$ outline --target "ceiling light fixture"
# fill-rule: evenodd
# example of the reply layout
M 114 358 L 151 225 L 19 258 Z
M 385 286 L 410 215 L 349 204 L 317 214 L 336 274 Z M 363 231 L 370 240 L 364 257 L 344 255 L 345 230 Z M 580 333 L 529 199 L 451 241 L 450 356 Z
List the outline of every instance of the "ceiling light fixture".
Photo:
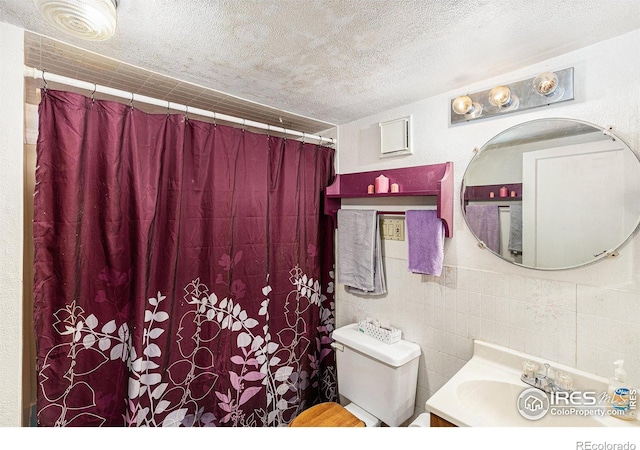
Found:
M 515 111 L 519 111 L 573 99 L 573 67 L 553 72 L 543 72 L 535 77 L 504 85 L 499 85 L 491 89 L 474 93 L 459 96 L 451 100 L 450 121 L 452 125 L 456 123 L 469 121 L 475 119 L 495 116 Z
M 102 41 L 110 38 L 115 33 L 117 21 L 117 7 L 116 0 L 34 0 L 34 4 L 47 22 L 66 33 L 85 40 Z

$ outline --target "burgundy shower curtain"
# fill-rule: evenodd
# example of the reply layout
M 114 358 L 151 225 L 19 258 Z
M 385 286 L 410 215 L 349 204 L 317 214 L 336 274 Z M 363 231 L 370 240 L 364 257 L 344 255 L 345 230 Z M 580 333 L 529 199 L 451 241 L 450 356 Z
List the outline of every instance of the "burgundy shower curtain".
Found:
M 119 103 L 89 99 L 77 94 L 49 90 L 44 94 L 39 109 L 34 229 L 35 261 L 34 321 L 37 350 L 38 393 L 37 416 L 41 426 L 283 426 L 304 409 L 318 402 L 337 399 L 334 356 L 329 345 L 334 322 L 333 291 L 333 234 L 322 208 L 322 193 L 333 177 L 333 149 L 188 119 L 181 114 L 149 114 Z

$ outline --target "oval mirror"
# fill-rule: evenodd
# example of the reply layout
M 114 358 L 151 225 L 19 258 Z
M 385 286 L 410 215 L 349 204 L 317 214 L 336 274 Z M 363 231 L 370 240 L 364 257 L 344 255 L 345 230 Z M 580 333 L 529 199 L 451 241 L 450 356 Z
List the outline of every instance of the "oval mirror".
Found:
M 616 256 L 617 250 L 634 232 L 640 221 L 640 159 L 624 142 L 607 130 L 585 122 L 567 119 L 541 119 L 523 123 L 503 131 L 485 144 L 474 156 L 464 174 L 461 192 L 463 214 L 468 227 L 484 247 L 507 261 L 529 268 L 548 270 L 566 269 L 588 264 L 606 256 Z

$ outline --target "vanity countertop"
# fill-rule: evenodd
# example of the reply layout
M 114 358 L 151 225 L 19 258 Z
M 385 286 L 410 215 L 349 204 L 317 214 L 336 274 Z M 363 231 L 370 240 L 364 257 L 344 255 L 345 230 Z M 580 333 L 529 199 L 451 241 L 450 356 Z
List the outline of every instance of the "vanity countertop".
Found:
M 426 410 L 458 426 L 499 426 L 592 427 L 629 427 L 640 426 L 637 420 L 628 421 L 609 416 L 611 409 L 597 397 L 607 392 L 608 380 L 564 365 L 550 363 L 552 372 L 560 371 L 570 375 L 573 380 L 573 395 L 564 403 L 547 402 L 542 410 L 547 411 L 541 418 L 534 420 L 520 413 L 520 409 L 530 393 L 535 394 L 529 397 L 534 400 L 542 395 L 549 396 L 521 381 L 522 363 L 527 360 L 535 362 L 542 368 L 546 361 L 526 354 L 482 341 L 475 340 L 473 357 L 440 389 L 426 402 Z M 521 395 L 530 388 L 535 390 Z

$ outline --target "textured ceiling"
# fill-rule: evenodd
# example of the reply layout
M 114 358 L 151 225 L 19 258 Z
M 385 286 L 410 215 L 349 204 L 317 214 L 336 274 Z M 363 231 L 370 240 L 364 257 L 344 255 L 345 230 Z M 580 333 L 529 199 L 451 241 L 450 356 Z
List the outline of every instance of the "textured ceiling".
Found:
M 118 0 L 118 27 L 115 37 L 103 42 L 88 42 L 69 37 L 44 24 L 31 0 L 0 0 L 0 20 L 138 68 L 165 75 L 182 81 L 330 124 L 340 124 L 489 78 L 640 28 L 640 0 L 516 0 L 504 1 L 474 0 L 177 0 Z
M 60 75 L 120 90 L 129 93 L 138 94 L 167 101 L 167 107 L 152 106 L 133 100 L 134 107 L 153 113 L 165 113 L 167 108 L 174 109 L 176 104 L 189 106 L 190 110 L 189 115 L 194 116 L 193 112 L 195 108 L 262 123 L 281 128 L 312 134 L 319 133 L 333 127 L 332 124 L 287 112 L 279 109 L 251 102 L 229 95 L 124 63 L 27 31 L 25 35 L 25 65 L 45 71 L 46 84 L 53 89 L 62 89 L 88 95 L 89 91 L 54 83 L 50 74 Z M 38 89 L 43 85 L 43 81 L 26 78 L 26 103 L 38 104 L 40 100 Z M 96 98 L 113 100 L 123 102 L 123 99 L 97 93 Z M 199 116 L 199 120 L 214 121 L 211 118 Z M 218 115 L 217 123 L 225 123 Z

